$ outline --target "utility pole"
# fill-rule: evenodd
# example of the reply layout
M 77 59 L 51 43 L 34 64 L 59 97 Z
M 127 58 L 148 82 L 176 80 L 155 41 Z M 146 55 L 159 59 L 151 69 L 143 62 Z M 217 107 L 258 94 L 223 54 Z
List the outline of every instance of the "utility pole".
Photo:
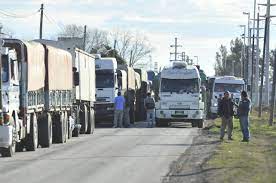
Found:
M 87 25 L 84 26 L 84 30 L 83 43 L 83 50 L 85 51 L 86 44 L 87 30 Z
M 246 75 L 245 77 L 247 85 L 249 85 L 249 82 L 251 85 L 250 78 L 250 67 L 251 69 L 250 64 L 251 66 L 250 61 L 251 59 L 250 58 L 251 54 L 250 56 L 251 51 L 250 53 L 251 45 L 251 36 L 250 21 L 250 12 L 243 12 L 243 14 L 248 16 L 248 23 L 247 27 L 248 35 L 247 39 L 248 37 L 247 52 L 247 57 L 246 66 L 245 71 L 246 69 Z M 251 88 L 250 89 L 251 91 Z
M 180 45 L 178 45 L 178 40 L 179 39 L 175 38 L 175 44 L 174 45 L 170 45 L 171 48 L 172 46 L 175 50 L 174 49 L 174 53 L 169 53 L 172 55 L 174 55 L 174 60 L 169 60 L 172 61 L 178 61 L 177 58 L 177 57 L 179 54 L 177 49 L 179 48 L 177 47 L 183 47 Z
M 275 91 L 276 87 L 275 89 L 276 85 L 276 50 L 275 48 L 274 59 L 274 64 L 272 65 L 274 65 L 273 69 L 274 67 L 273 76 L 272 91 L 272 93 L 270 107 L 270 114 L 269 125 L 272 126 L 274 117 L 274 113 L 275 101 Z
M 254 8 L 253 23 L 253 38 L 252 51 L 251 70 L 251 89 L 250 91 L 251 99 L 253 99 L 253 93 L 255 88 L 254 85 L 254 67 L 255 51 L 255 29 L 256 13 L 256 0 L 254 0 Z
M 116 55 L 116 51 L 117 41 L 115 38 L 114 42 L 113 51 L 113 56 L 115 59 Z
M 257 20 L 257 43 L 256 48 L 257 46 L 256 52 L 256 56 L 255 73 L 255 89 L 256 103 L 258 106 L 259 100 L 259 94 L 258 96 L 259 90 L 259 59 L 260 57 L 259 48 L 260 28 L 260 18 L 259 9 L 258 7 Z
M 246 66 L 245 62 L 246 46 L 246 42 L 245 44 L 246 40 L 245 42 L 246 36 L 246 25 L 240 25 L 241 28 L 243 28 L 243 36 L 242 34 L 243 41 L 243 47 L 241 55 L 241 64 L 242 62 L 241 67 L 241 77 L 245 79 L 245 64 Z
M 39 39 L 42 39 L 43 29 L 43 18 L 44 4 L 41 4 L 40 13 L 40 30 Z
M 197 59 L 197 65 L 199 65 L 199 57 L 197 56 L 195 56 L 193 57 Z
M 264 6 L 268 7 L 267 8 L 266 11 L 266 15 L 265 15 L 267 23 L 266 32 L 267 39 L 266 41 L 266 45 L 264 45 L 266 49 L 265 50 L 265 104 L 268 105 L 269 105 L 269 98 L 270 100 L 269 91 L 269 84 L 270 86 L 269 78 L 269 74 L 270 50 L 269 46 L 270 42 L 270 23 L 271 17 L 275 17 L 273 16 L 271 16 L 270 12 L 271 6 L 275 6 L 276 4 L 272 4 L 271 5 L 270 0 L 267 0 L 267 4 L 258 4 Z
M 266 47 L 265 47 L 267 40 L 267 31 L 268 19 L 266 19 L 265 22 L 264 40 L 263 49 L 263 57 L 262 61 L 261 74 L 261 82 L 259 92 L 260 90 L 259 96 L 259 100 L 258 115 L 259 119 L 262 115 L 262 111 L 263 99 L 263 93 L 264 79 L 265 57 L 266 53 L 265 55 Z

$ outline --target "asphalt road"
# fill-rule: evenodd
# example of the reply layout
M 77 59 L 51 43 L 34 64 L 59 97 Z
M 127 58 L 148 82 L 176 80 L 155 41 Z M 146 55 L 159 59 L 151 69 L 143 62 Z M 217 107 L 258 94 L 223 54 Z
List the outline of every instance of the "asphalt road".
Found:
M 89 183 L 161 183 L 170 169 L 170 165 L 182 155 L 190 146 L 194 137 L 199 134 L 198 128 L 142 128 L 146 125 L 143 124 L 135 128 L 120 129 L 104 128 L 98 128 L 93 135 L 84 135 L 78 138 L 74 138 L 65 144 L 54 144 L 51 148 L 39 149 L 34 152 L 24 152 L 18 153 L 12 158 L 0 158 L 0 183 Z

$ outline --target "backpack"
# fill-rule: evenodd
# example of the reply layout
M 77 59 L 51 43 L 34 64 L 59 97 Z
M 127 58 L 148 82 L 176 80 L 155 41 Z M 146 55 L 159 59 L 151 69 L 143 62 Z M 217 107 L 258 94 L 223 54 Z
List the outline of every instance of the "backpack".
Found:
M 147 103 L 145 104 L 147 109 L 154 109 L 155 107 L 155 103 L 153 99 L 154 98 L 147 98 L 145 102 Z

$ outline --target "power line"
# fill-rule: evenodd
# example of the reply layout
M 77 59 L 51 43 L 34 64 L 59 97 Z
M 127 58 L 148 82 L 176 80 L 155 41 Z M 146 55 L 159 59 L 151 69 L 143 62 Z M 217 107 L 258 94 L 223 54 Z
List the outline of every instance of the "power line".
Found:
M 59 25 L 55 19 L 48 15 L 44 12 L 44 15 L 49 22 L 57 26 L 61 31 L 65 31 L 65 27 L 62 23 L 62 26 Z
M 15 18 L 27 18 L 32 16 L 38 13 L 39 12 L 41 11 L 39 10 L 38 10 L 30 14 L 26 14 L 22 15 L 24 14 L 21 15 L 8 12 L 4 10 L 1 10 L 0 8 L 0 14 L 6 16 L 6 17 Z

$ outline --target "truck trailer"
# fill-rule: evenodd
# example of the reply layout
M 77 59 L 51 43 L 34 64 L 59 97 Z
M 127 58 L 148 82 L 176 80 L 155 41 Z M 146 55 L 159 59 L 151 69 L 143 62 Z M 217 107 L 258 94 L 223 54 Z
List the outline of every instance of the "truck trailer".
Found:
M 67 51 L 44 44 L 32 41 L 26 42 L 16 39 L 3 39 L 1 42 L 1 61 L 2 69 L 0 69 L 1 80 L 2 96 L 0 102 L 0 152 L 2 156 L 12 156 L 15 151 L 22 151 L 25 149 L 28 151 L 34 151 L 39 145 L 42 147 L 49 147 L 53 142 L 60 143 L 64 143 L 72 134 L 80 131 L 84 124 L 81 120 L 82 113 L 87 123 L 84 131 L 90 134 L 93 130 L 93 117 L 88 117 L 93 115 L 93 102 L 91 102 L 89 108 L 84 107 L 76 95 L 77 88 L 83 80 L 79 71 L 80 67 L 75 69 L 71 54 Z M 91 84 L 88 89 L 91 90 L 91 101 L 93 101 L 93 90 L 96 91 L 93 87 L 93 78 L 85 77 L 85 80 L 89 80 Z M 90 68 L 93 76 L 93 60 L 87 59 L 86 66 Z M 89 132 L 89 122 L 91 130 Z M 91 67 L 88 65 L 92 62 Z

